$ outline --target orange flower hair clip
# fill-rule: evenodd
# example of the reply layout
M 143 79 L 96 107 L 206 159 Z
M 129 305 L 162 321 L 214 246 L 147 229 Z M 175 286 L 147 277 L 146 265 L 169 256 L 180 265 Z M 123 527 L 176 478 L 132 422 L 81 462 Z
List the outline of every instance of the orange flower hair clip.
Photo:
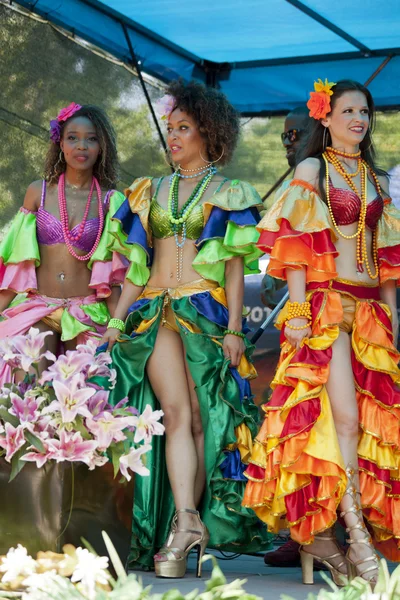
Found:
M 327 114 L 331 111 L 331 105 L 330 101 L 333 94 L 332 87 L 337 84 L 333 82 L 329 82 L 326 78 L 324 83 L 320 78 L 318 81 L 314 82 L 314 92 L 310 92 L 310 98 L 307 103 L 307 107 L 309 108 L 309 116 L 317 120 L 325 118 Z

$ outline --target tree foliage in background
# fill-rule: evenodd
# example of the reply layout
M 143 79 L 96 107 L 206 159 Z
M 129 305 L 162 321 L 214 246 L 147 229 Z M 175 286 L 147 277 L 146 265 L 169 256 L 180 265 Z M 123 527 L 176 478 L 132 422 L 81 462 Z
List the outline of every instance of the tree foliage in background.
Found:
M 0 3 L 0 78 L 1 84 L 0 107 L 0 228 L 7 223 L 21 204 L 27 187 L 31 181 L 41 178 L 48 141 L 48 128 L 50 119 L 54 118 L 60 108 L 72 102 L 97 104 L 107 111 L 117 131 L 121 170 L 120 190 L 129 185 L 135 177 L 145 175 L 166 175 L 170 172 L 163 160 L 160 143 L 138 80 L 124 68 L 110 62 L 68 39 L 49 25 L 23 15 Z M 223 170 L 226 176 L 250 181 L 262 196 L 288 168 L 280 138 L 284 123 L 284 117 L 246 119 L 242 120 L 242 135 L 232 163 Z M 388 170 L 400 162 L 398 133 L 400 126 L 400 113 L 378 115 L 378 125 L 375 137 L 380 165 Z M 160 90 L 147 83 L 150 95 L 154 101 L 161 94 Z

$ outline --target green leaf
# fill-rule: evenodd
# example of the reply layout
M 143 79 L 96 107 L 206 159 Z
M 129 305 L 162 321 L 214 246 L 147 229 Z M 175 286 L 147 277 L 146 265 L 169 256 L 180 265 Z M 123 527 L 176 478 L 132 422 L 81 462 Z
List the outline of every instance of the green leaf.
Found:
M 83 423 L 83 419 L 80 415 L 75 419 L 74 428 L 74 429 L 78 431 L 81 435 L 83 439 L 88 440 L 92 440 L 93 438 L 92 437 Z
M 20 424 L 18 418 L 13 415 L 10 414 L 7 409 L 6 406 L 0 406 L 0 418 L 5 422 L 7 422 L 16 427 Z
M 27 441 L 37 449 L 40 453 L 44 454 L 46 451 L 44 446 L 40 438 L 33 434 L 29 431 L 25 430 L 24 434 Z
M 111 454 L 111 458 L 114 470 L 114 477 L 117 477 L 116 476 L 119 471 L 119 463 L 121 456 L 125 453 L 124 442 L 122 441 L 112 445 L 109 449 L 109 451 Z
M 10 476 L 9 481 L 10 482 L 17 476 L 26 464 L 26 462 L 19 459 L 27 452 L 28 445 L 24 444 L 14 455 L 11 460 L 11 465 L 12 467 Z
M 108 552 L 113 566 L 119 580 L 124 581 L 128 578 L 124 567 L 114 547 L 110 538 L 106 532 L 102 530 L 102 535 Z

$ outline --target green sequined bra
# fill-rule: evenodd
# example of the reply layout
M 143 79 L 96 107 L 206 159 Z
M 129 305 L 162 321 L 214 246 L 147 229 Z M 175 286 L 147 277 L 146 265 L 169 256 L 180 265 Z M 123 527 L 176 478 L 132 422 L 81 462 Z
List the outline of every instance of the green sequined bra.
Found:
M 168 216 L 168 212 L 158 203 L 157 197 L 160 186 L 164 178 L 160 178 L 157 184 L 156 190 L 151 202 L 149 217 L 149 221 L 154 238 L 161 239 L 172 237 L 174 236 L 174 230 Z M 192 212 L 189 217 L 186 224 L 186 235 L 188 239 L 195 240 L 200 237 L 204 227 L 203 209 L 201 205 L 197 205 Z

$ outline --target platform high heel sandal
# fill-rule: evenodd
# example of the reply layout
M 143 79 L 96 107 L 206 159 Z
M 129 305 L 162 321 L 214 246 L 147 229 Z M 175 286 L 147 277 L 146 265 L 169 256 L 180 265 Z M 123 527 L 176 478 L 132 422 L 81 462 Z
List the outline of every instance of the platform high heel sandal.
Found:
M 338 548 L 338 552 L 325 557 L 321 557 L 306 551 L 303 546 L 300 549 L 300 554 L 303 584 L 314 584 L 314 574 L 313 569 L 314 565 L 314 561 L 323 565 L 328 569 L 331 575 L 333 582 L 339 587 L 346 585 L 347 581 L 347 561 L 342 551 Z M 337 542 L 333 534 L 326 533 L 326 535 L 316 535 L 314 539 L 324 541 L 333 541 L 337 546 Z M 342 560 L 336 565 L 335 565 L 330 562 L 340 557 Z M 346 572 L 341 572 L 339 568 L 346 566 Z
M 379 565 L 379 559 L 373 546 L 371 537 L 364 521 L 361 505 L 357 500 L 357 496 L 361 495 L 355 485 L 354 477 L 356 472 L 351 466 L 346 467 L 347 482 L 347 486 L 344 494 L 350 496 L 351 500 L 351 506 L 340 513 L 342 518 L 349 514 L 353 514 L 358 521 L 353 525 L 346 527 L 346 532 L 350 534 L 350 539 L 346 540 L 350 546 L 346 556 L 348 567 L 348 577 L 351 579 L 358 576 L 368 581 L 372 587 L 376 584 Z M 362 544 L 366 546 L 371 550 L 371 556 L 355 561 L 351 559 L 349 555 L 352 545 Z M 351 531 L 359 530 L 364 534 L 364 538 L 358 539 L 351 539 Z M 362 569 L 364 563 L 373 563 L 372 565 Z M 373 571 L 375 571 L 375 576 L 369 577 L 367 574 Z
M 192 549 L 197 548 L 197 577 L 201 577 L 202 565 L 202 559 L 209 541 L 209 533 L 205 525 L 201 523 L 201 530 L 184 529 L 178 528 L 178 515 L 181 513 L 188 513 L 196 515 L 200 518 L 198 511 L 190 509 L 180 509 L 175 512 L 172 523 L 171 530 L 166 543 L 158 552 L 157 555 L 162 555 L 166 560 L 155 560 L 155 573 L 157 577 L 172 578 L 180 578 L 184 577 L 187 567 L 187 558 Z M 184 551 L 170 546 L 176 533 L 186 533 L 197 534 L 199 537 L 188 545 Z

